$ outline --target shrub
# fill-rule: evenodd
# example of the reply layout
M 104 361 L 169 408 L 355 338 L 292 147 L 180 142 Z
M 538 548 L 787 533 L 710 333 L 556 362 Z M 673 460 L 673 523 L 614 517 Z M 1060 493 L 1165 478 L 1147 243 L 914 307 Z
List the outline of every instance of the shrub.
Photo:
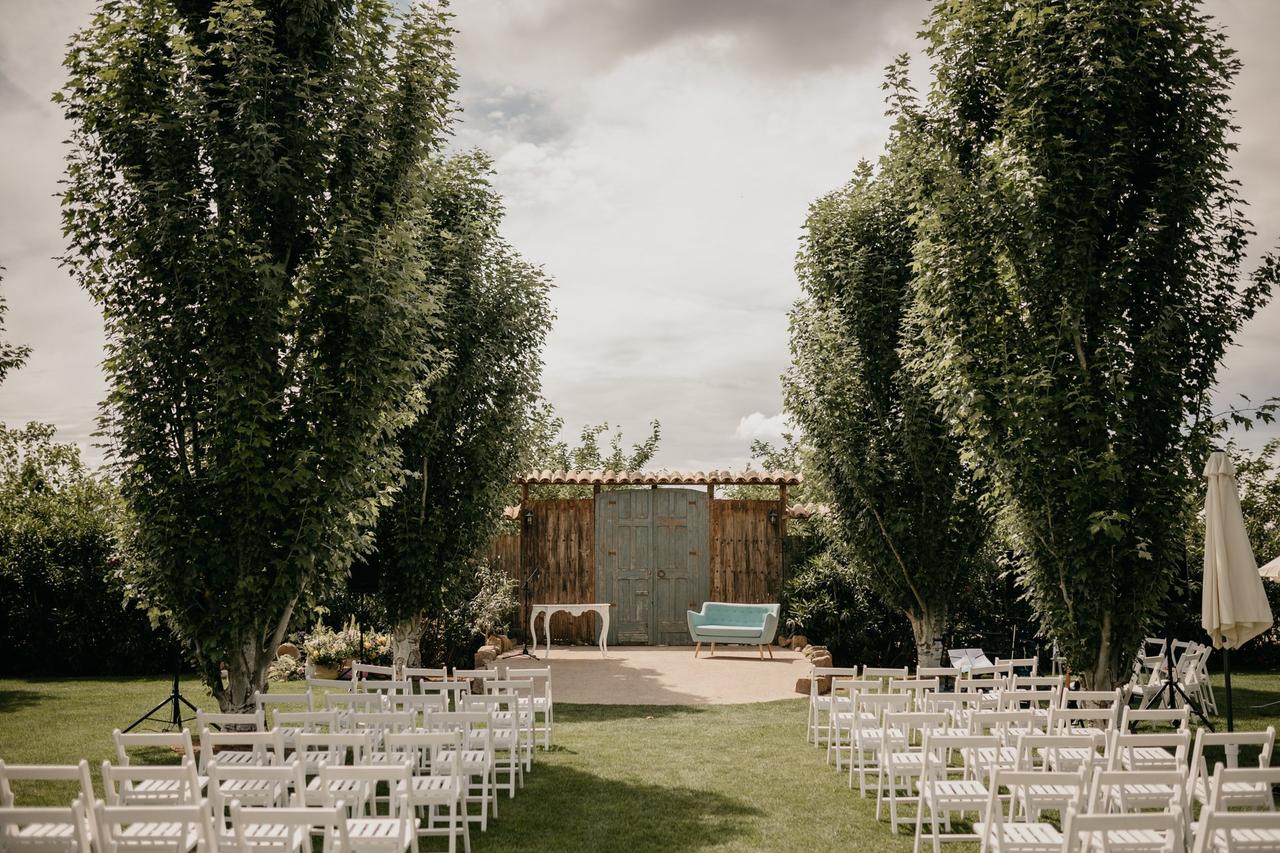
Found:
M 119 531 L 127 520 L 115 485 L 110 479 L 85 468 L 75 445 L 55 443 L 53 426 L 32 423 L 21 429 L 0 428 L 0 650 L 0 675 L 96 675 L 149 674 L 171 671 L 174 645 L 165 633 L 154 629 L 145 613 L 125 604 L 126 587 L 120 571 L 130 555 L 121 547 Z
M 300 680 L 305 678 L 305 668 L 301 661 L 291 655 L 281 655 L 268 668 L 267 676 L 269 681 L 274 682 Z

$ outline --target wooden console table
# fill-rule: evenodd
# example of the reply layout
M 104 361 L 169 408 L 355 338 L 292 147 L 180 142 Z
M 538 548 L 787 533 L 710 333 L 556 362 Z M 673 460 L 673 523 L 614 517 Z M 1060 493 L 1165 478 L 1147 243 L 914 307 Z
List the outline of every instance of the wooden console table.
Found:
M 546 649 L 545 656 L 549 657 L 551 648 L 550 619 L 554 613 L 563 612 L 575 617 L 592 611 L 599 615 L 600 629 L 598 643 L 602 656 L 607 656 L 607 639 L 609 627 L 609 615 L 610 603 L 585 603 L 583 604 L 532 604 L 530 612 L 530 628 L 534 638 L 534 651 L 537 652 L 537 640 L 536 625 L 539 615 L 544 616 L 544 632 L 546 640 Z

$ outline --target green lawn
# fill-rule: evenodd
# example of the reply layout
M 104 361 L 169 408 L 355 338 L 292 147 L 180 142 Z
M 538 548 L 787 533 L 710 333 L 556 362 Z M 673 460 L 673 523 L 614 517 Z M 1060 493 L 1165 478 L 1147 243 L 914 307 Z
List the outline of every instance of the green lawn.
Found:
M 821 752 L 804 744 L 804 699 L 773 703 L 717 707 L 557 705 L 556 747 L 548 754 L 538 753 L 532 774 L 515 800 L 501 800 L 499 817 L 486 834 L 474 833 L 474 852 L 528 850 L 716 850 L 721 851 L 835 849 L 890 851 L 910 849 L 910 835 L 893 839 L 886 824 L 874 821 L 874 803 L 846 790 L 844 778 L 825 766 Z M 94 764 L 112 756 L 111 728 L 126 724 L 165 694 L 168 686 L 162 679 L 0 681 L 0 758 L 12 762 L 68 762 L 85 756 Z M 1280 699 L 1280 674 L 1242 674 L 1235 677 L 1237 729 L 1277 725 L 1280 707 L 1257 712 L 1255 705 Z M 70 790 L 46 786 L 17 793 L 28 802 L 61 803 L 70 798 Z M 212 707 L 212 701 L 193 683 L 187 695 L 203 707 Z M 948 845 L 950 851 L 968 850 L 968 845 Z

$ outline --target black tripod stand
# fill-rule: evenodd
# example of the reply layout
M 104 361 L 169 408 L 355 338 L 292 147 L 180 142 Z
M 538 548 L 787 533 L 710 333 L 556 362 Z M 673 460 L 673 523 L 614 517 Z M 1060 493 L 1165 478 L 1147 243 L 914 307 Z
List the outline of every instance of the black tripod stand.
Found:
M 181 665 L 181 655 L 179 647 L 175 643 L 173 655 L 174 661 L 174 671 L 171 692 L 165 699 L 124 729 L 126 733 L 149 721 L 162 723 L 166 730 L 180 730 L 185 722 L 195 718 L 194 715 L 183 717 L 183 705 L 193 713 L 199 710 L 181 694 L 179 684 Z
M 1166 706 L 1171 709 L 1176 707 L 1175 698 L 1180 697 L 1187 706 L 1210 732 L 1214 732 L 1214 727 L 1202 710 L 1195 704 L 1177 682 L 1172 646 L 1172 637 L 1166 635 L 1164 644 L 1165 664 L 1165 684 L 1161 686 L 1160 693 L 1165 694 Z
M 525 629 L 521 651 L 512 657 L 527 657 L 533 660 L 539 660 L 537 655 L 529 651 L 528 644 L 529 637 L 533 632 L 533 627 L 530 617 L 531 606 L 530 599 L 530 586 L 541 570 L 539 566 L 522 581 L 522 589 L 523 611 Z M 535 637 L 535 648 L 536 646 L 536 635 Z M 549 620 L 549 615 L 545 618 Z

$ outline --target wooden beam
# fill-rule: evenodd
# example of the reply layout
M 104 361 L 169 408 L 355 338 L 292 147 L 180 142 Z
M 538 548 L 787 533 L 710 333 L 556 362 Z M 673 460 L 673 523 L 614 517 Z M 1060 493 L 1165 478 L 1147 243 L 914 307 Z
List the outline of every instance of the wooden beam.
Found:
M 779 559 L 779 584 L 786 578 L 787 573 L 786 558 L 787 504 L 788 487 L 784 484 L 779 487 L 779 521 L 778 528 L 781 553 Z

